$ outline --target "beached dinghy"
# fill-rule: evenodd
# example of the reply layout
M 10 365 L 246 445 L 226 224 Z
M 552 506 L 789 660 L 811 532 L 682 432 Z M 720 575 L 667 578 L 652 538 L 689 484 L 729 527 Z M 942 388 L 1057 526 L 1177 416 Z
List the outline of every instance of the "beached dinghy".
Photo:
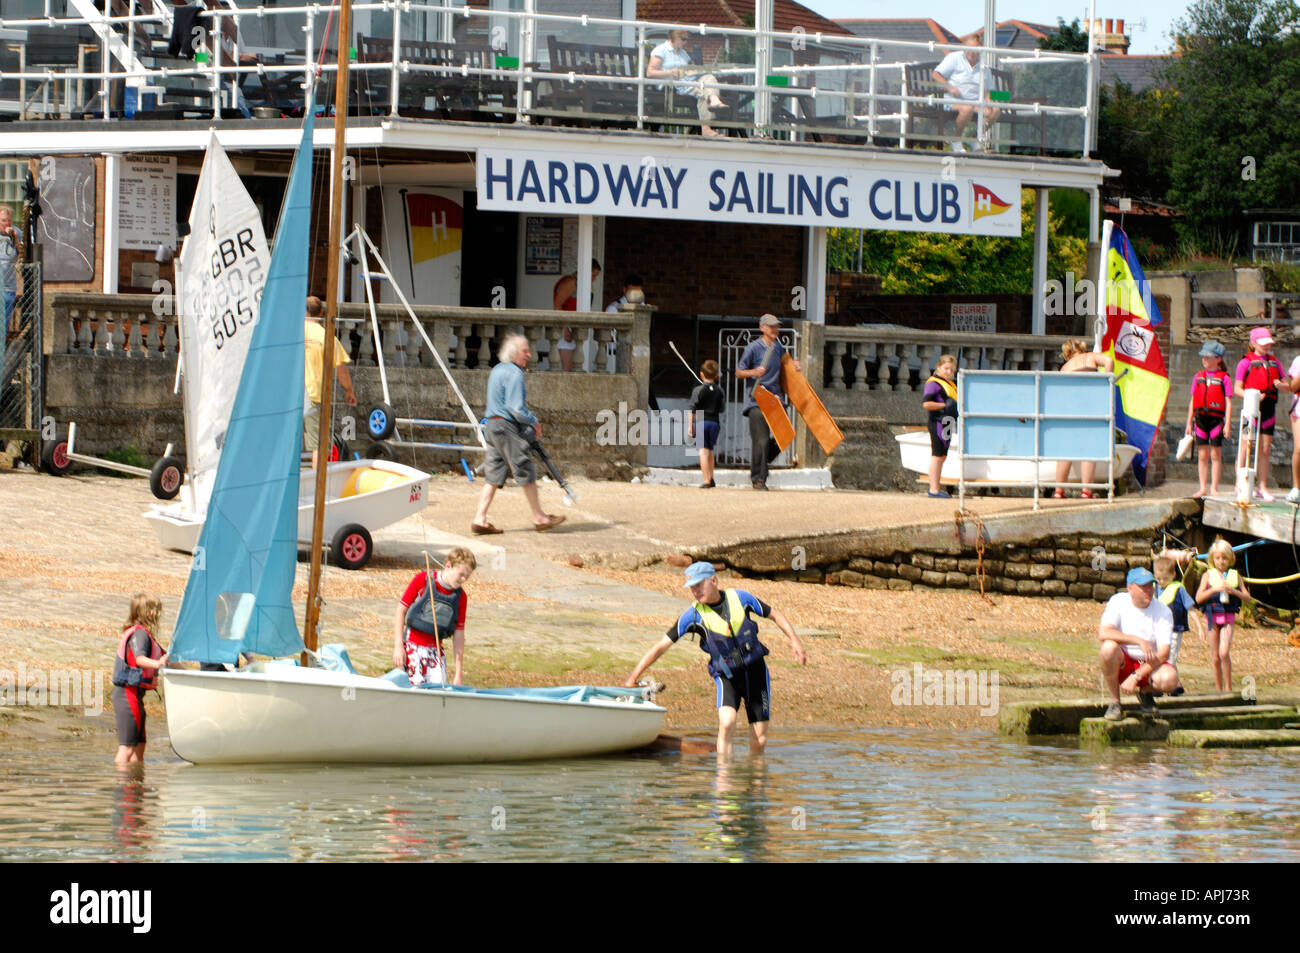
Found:
M 963 475 L 967 481 L 986 480 L 996 483 L 1028 483 L 1034 480 L 1034 465 L 1032 461 L 1016 459 L 964 459 L 961 455 L 959 442 L 955 437 L 941 472 L 943 482 L 957 482 Z M 927 474 L 931 455 L 928 431 L 913 431 L 897 435 L 902 467 L 923 474 Z M 1138 453 L 1138 447 L 1126 444 L 1115 444 L 1114 470 L 1117 480 L 1127 470 Z M 1056 460 L 1038 462 L 1039 481 L 1047 485 L 1054 485 L 1056 480 Z M 1098 462 L 1095 479 L 1098 483 L 1110 481 L 1110 468 L 1106 462 Z M 1079 461 L 1073 461 L 1067 480 L 1077 482 L 1081 479 Z
M 400 675 L 390 680 L 282 663 L 259 663 L 230 673 L 164 669 L 166 711 L 171 742 L 179 756 L 198 763 L 350 762 L 427 763 L 527 759 L 601 754 L 645 746 L 659 734 L 667 710 L 653 703 L 648 689 L 601 688 L 513 689 L 411 688 Z M 301 426 L 303 405 L 303 322 L 297 313 L 306 294 L 313 111 L 309 106 L 294 162 L 263 298 L 263 317 L 256 325 L 230 417 L 225 443 L 169 652 L 171 660 L 235 664 L 241 652 L 283 658 L 315 649 L 321 533 L 314 531 L 305 642 L 299 635 L 291 598 L 296 569 Z M 325 368 L 329 368 L 334 302 L 327 305 Z M 315 517 L 322 522 L 325 493 L 317 488 Z M 348 36 L 346 4 L 339 31 Z M 329 418 L 325 396 L 320 416 Z

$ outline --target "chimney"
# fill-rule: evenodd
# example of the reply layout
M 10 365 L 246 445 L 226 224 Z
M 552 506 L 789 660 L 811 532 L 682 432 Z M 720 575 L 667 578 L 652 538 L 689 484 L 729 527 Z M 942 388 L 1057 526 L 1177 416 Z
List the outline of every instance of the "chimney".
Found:
M 1120 19 L 1116 21 L 1115 33 L 1122 35 L 1124 34 L 1124 19 Z
M 1105 33 L 1108 35 L 1112 34 L 1114 31 L 1113 27 L 1114 23 L 1113 19 L 1108 19 L 1104 20 L 1105 28 Z

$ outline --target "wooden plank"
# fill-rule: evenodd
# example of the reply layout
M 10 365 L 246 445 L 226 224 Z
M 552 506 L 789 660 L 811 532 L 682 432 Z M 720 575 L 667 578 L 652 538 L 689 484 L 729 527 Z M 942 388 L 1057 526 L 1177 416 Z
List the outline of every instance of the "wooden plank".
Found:
M 760 384 L 756 384 L 753 393 L 754 399 L 762 413 L 780 450 L 784 451 L 794 439 L 794 431 L 784 406 L 778 398 Z
M 824 452 L 829 456 L 843 441 L 843 434 L 805 377 L 795 366 L 790 354 L 786 353 L 782 355 L 781 377 L 782 387 Z
M 1291 543 L 1293 524 L 1300 534 L 1300 520 L 1296 515 L 1296 507 L 1281 500 L 1271 503 L 1253 503 L 1244 507 L 1237 504 L 1234 499 L 1220 498 L 1207 498 L 1204 503 L 1203 520 L 1205 525 L 1284 543 Z

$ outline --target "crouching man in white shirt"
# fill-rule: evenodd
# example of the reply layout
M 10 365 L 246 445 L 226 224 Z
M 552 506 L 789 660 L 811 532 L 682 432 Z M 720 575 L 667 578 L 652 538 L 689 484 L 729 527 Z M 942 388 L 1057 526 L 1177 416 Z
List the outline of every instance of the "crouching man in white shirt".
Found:
M 1137 694 L 1142 712 L 1154 712 L 1156 708 L 1153 695 L 1157 693 L 1171 693 L 1179 686 L 1176 668 L 1168 661 L 1172 643 L 1172 615 L 1169 608 L 1154 598 L 1155 578 L 1146 568 L 1133 568 L 1127 574 L 1127 590 L 1113 595 L 1104 609 L 1098 632 L 1101 678 L 1112 700 L 1103 717 L 1109 720 L 1121 720 L 1123 716 L 1120 700 L 1120 691 Z

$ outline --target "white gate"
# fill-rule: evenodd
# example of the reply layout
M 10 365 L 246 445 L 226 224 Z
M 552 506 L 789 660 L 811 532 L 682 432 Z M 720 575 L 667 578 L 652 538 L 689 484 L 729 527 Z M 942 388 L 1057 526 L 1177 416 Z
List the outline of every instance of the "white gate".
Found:
M 721 422 L 721 431 L 715 451 L 717 464 L 724 467 L 749 468 L 751 446 L 748 420 L 742 413 L 746 387 L 750 381 L 736 378 L 735 371 L 745 348 L 753 341 L 761 338 L 761 332 L 755 328 L 723 328 L 719 333 L 718 344 L 720 383 L 726 396 L 726 406 Z M 782 328 L 779 337 L 780 342 L 792 355 L 797 353 L 798 333 L 792 328 Z M 793 444 L 772 462 L 773 467 L 790 466 Z M 793 408 L 786 407 L 793 425 Z

